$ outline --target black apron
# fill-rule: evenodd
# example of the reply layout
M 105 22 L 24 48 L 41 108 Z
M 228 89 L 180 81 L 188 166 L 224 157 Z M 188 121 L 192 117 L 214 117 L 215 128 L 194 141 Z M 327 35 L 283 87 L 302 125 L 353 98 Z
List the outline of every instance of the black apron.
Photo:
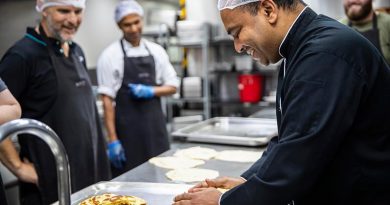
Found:
M 377 24 L 377 17 L 374 13 L 373 18 L 373 28 L 370 30 L 363 32 L 357 31 L 369 40 L 380 52 L 383 56 L 383 54 L 380 43 L 380 33 Z M 352 23 L 350 22 L 348 22 L 348 26 L 352 27 Z
M 70 163 L 71 185 L 71 191 L 75 192 L 87 186 L 103 180 L 110 180 L 110 175 L 109 162 L 107 156 L 105 143 L 99 122 L 95 100 L 92 90 L 90 80 L 85 68 L 83 56 L 75 50 L 70 50 L 68 58 L 56 53 L 52 41 L 47 38 L 42 28 L 40 28 L 41 35 L 46 43 L 51 60 L 56 73 L 57 83 L 57 87 L 52 89 L 57 89 L 57 99 L 48 112 L 41 120 L 54 130 L 61 139 L 64 146 Z M 34 185 L 21 183 L 21 198 L 22 204 L 48 204 L 58 200 L 57 181 L 57 177 L 54 158 L 46 144 L 42 141 L 33 139 L 33 143 L 27 144 L 30 153 L 31 160 L 36 167 L 39 179 L 39 191 Z
M 155 63 L 154 59 L 146 45 L 149 55 L 144 57 L 127 57 L 121 40 L 120 42 L 124 57 L 124 70 L 122 84 L 117 94 L 116 99 L 115 118 L 117 135 L 123 146 L 127 160 L 123 168 L 119 169 L 112 167 L 113 176 L 117 176 L 141 164 L 151 158 L 160 154 L 169 149 L 169 142 L 166 127 L 159 97 L 154 97 L 151 99 L 134 99 L 130 97 L 128 83 L 142 84 L 156 86 L 155 77 Z

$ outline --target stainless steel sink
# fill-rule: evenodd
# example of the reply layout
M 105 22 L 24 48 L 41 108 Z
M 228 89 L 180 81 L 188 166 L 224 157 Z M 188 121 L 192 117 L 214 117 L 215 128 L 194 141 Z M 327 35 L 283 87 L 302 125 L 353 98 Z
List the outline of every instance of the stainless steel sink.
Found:
M 39 138 L 43 140 L 49 147 L 54 156 L 56 163 L 58 182 L 58 187 L 59 205 L 70 205 L 71 201 L 70 200 L 71 187 L 70 180 L 69 164 L 65 149 L 60 139 L 52 129 L 43 123 L 35 120 L 27 119 L 20 119 L 11 121 L 0 126 L 0 142 L 10 136 L 21 134 L 30 134 L 21 136 L 34 136 Z

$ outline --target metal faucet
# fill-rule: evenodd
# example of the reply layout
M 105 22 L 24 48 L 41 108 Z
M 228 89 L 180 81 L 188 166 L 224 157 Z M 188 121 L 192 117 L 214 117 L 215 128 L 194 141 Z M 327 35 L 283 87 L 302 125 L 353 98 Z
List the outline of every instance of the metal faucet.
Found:
M 10 136 L 21 134 L 32 134 L 26 136 L 36 136 L 43 140 L 49 147 L 55 158 L 57 171 L 58 187 L 59 205 L 70 205 L 71 199 L 70 201 L 71 187 L 69 169 L 69 164 L 65 149 L 60 139 L 54 131 L 48 126 L 43 123 L 36 120 L 28 119 L 19 119 L 11 121 L 0 126 L 0 142 Z

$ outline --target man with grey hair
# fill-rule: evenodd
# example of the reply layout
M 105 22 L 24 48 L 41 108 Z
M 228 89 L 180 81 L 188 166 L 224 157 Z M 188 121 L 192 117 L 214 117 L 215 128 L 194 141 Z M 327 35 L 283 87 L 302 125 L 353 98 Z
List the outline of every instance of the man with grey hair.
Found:
M 260 159 L 238 178 L 222 177 L 215 179 L 207 179 L 193 187 L 189 191 L 174 198 L 174 205 L 189 205 L 193 204 L 212 205 L 278 205 L 297 204 L 301 205 L 350 204 L 371 204 L 378 205 L 389 204 L 390 168 L 390 69 L 385 60 L 375 47 L 361 35 L 344 25 L 331 18 L 317 14 L 300 0 L 219 0 L 219 7 L 222 20 L 227 31 L 234 39 L 235 50 L 240 53 L 244 52 L 264 65 L 282 61 L 278 82 L 276 110 L 278 127 L 278 136 L 273 138 Z M 223 194 L 217 188 L 231 189 Z
M 160 154 L 169 149 L 169 144 L 165 121 L 160 101 L 160 97 L 174 94 L 179 84 L 178 78 L 166 52 L 161 46 L 146 39 L 142 38 L 143 20 L 143 10 L 136 0 L 125 0 L 119 2 L 116 7 L 115 14 L 115 20 L 123 35 L 122 39 L 115 41 L 105 49 L 99 58 L 97 66 L 98 81 L 99 85 L 98 92 L 101 94 L 104 106 L 105 122 L 107 128 L 109 141 L 108 148 L 109 156 L 112 166 L 112 170 L 113 176 L 117 176 L 141 164 L 151 158 Z
M 36 6 L 37 11 L 42 15 L 39 25 L 34 28 L 27 28 L 27 32 L 24 37 L 12 46 L 3 57 L 0 63 L 0 75 L 7 85 L 9 89 L 22 106 L 22 118 L 32 118 L 43 122 L 52 128 L 61 139 L 69 159 L 71 179 L 71 190 L 74 192 L 97 182 L 110 179 L 109 161 L 107 157 L 105 141 L 103 137 L 89 77 L 87 73 L 84 55 L 80 47 L 72 41 L 82 21 L 85 0 L 38 0 Z M 20 159 L 24 162 L 32 163 L 35 169 L 27 170 L 27 176 L 19 178 L 21 204 L 49 204 L 54 202 L 58 199 L 56 165 L 50 150 L 44 142 L 36 138 L 22 137 L 18 139 L 21 146 Z M 13 155 L 12 147 L 9 152 L 5 152 L 5 156 L 10 159 Z M 8 169 L 12 170 L 17 169 L 14 163 L 9 163 Z

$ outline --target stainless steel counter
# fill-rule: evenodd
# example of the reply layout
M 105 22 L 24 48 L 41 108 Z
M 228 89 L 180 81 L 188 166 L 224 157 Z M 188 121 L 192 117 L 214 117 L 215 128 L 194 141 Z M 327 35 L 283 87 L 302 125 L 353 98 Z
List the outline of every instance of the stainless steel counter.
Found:
M 112 180 L 118 182 L 146 182 L 169 183 L 177 183 L 179 182 L 174 182 L 166 178 L 165 173 L 170 170 L 158 167 L 153 165 L 148 162 L 146 162 L 135 168 Z M 219 171 L 220 176 L 234 176 L 238 177 L 252 165 L 252 163 L 247 163 L 229 162 L 212 159 L 206 161 L 204 165 L 199 166 L 199 168 L 213 169 Z M 187 148 L 195 146 L 200 146 L 214 149 L 218 151 L 227 150 L 235 150 L 237 149 L 249 151 L 260 151 L 265 149 L 265 147 L 250 147 L 236 146 L 220 145 L 212 144 L 190 143 L 187 142 L 183 143 L 179 142 L 175 142 L 171 145 L 171 149 L 164 153 L 159 156 L 169 156 L 173 155 L 176 150 L 181 149 Z
M 129 195 L 134 195 L 145 199 L 148 203 L 148 205 L 171 205 L 175 195 L 185 192 L 192 185 L 171 181 L 165 177 L 165 173 L 170 170 L 157 167 L 147 162 L 145 162 L 139 166 L 108 182 L 101 182 L 90 186 L 73 194 L 71 198 L 72 202 L 72 205 L 78 205 L 83 200 L 95 194 L 110 193 Z M 213 160 L 207 160 L 204 165 L 198 167 L 212 169 L 219 171 L 221 176 L 233 176 L 237 177 L 251 166 L 252 163 L 247 163 L 229 162 L 212 159 Z M 218 151 L 229 150 L 261 151 L 266 147 L 248 147 L 236 146 L 208 144 L 181 142 L 175 142 L 171 145 L 171 149 L 159 156 L 172 156 L 176 150 L 196 146 L 200 146 L 214 149 Z

